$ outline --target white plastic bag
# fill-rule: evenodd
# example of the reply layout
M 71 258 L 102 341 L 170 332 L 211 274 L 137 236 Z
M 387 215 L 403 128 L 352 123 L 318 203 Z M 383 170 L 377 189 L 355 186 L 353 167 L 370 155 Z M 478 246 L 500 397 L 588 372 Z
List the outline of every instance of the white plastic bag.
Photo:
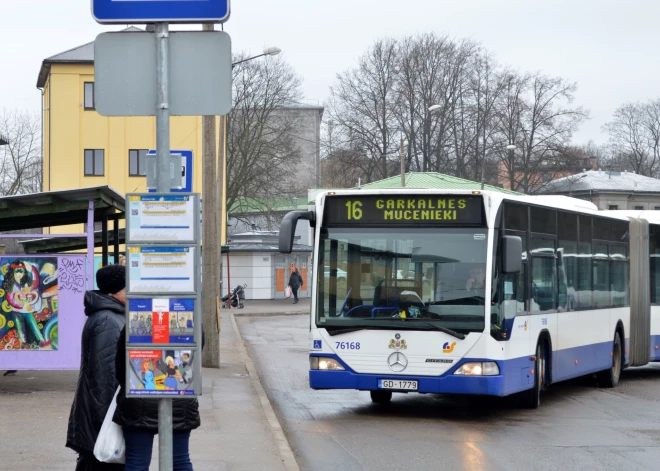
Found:
M 287 286 L 285 290 L 285 296 L 286 298 L 290 298 L 292 295 L 292 288 L 289 286 Z
M 99 461 L 107 463 L 112 463 L 125 464 L 125 443 L 122 430 L 120 426 L 112 421 L 116 407 L 116 401 L 119 390 L 118 388 L 108 409 L 94 447 L 94 455 Z

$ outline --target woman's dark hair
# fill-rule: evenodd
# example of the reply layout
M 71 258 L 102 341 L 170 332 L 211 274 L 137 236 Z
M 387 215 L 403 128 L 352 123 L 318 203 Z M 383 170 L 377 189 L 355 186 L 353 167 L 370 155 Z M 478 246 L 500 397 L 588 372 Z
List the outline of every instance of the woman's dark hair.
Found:
M 17 259 L 10 263 L 10 265 L 6 275 L 5 275 L 3 283 L 3 288 L 7 294 L 8 293 L 14 290 L 13 289 L 15 281 L 14 273 L 16 269 L 22 269 L 25 274 L 19 283 L 19 286 L 28 286 L 32 284 L 33 280 L 30 272 L 25 265 L 23 261 Z

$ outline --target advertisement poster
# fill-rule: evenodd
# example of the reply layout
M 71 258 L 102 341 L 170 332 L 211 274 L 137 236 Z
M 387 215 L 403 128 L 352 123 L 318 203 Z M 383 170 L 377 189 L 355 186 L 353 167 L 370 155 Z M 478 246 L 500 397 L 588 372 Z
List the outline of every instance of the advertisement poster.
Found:
M 152 396 L 194 396 L 194 357 L 195 353 L 191 350 L 132 350 L 128 349 L 129 361 L 129 395 Z
M 172 195 L 162 196 L 133 195 L 129 197 L 129 237 L 131 242 L 147 241 L 152 242 L 170 242 L 193 241 L 195 237 L 194 230 L 195 216 L 195 207 L 193 197 Z
M 195 293 L 195 247 L 130 247 L 128 264 L 129 274 L 129 284 L 128 291 L 133 294 L 140 293 Z
M 195 299 L 174 299 L 170 298 L 140 299 L 129 299 L 129 343 L 151 343 L 155 344 L 194 343 L 194 310 Z
M 58 350 L 58 269 L 56 257 L 28 258 L 0 258 L 0 350 Z

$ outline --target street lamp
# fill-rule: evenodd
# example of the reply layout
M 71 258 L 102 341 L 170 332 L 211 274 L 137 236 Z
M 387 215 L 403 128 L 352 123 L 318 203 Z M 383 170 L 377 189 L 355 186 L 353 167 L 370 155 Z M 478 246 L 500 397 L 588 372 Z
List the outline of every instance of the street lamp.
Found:
M 506 146 L 507 151 L 508 149 L 509 159 L 510 182 L 510 189 L 513 190 L 513 184 L 515 179 L 514 166 L 514 152 L 516 148 L 516 146 L 512 143 Z
M 439 111 L 441 108 L 442 110 L 442 105 L 435 104 L 435 105 L 430 106 L 428 109 L 429 112 L 433 113 Z
M 237 65 L 260 57 L 267 56 L 274 56 L 279 54 L 282 52 L 280 48 L 276 47 L 268 47 L 263 50 L 263 53 L 258 55 L 241 60 L 232 64 L 232 68 Z
M 225 219 L 219 218 L 218 223 L 219 227 L 222 234 L 222 224 L 227 224 L 227 213 L 228 209 L 225 205 L 226 201 L 226 195 L 224 195 L 224 185 L 227 177 L 224 172 L 226 165 L 226 145 L 227 123 L 227 115 L 221 115 L 219 125 L 218 149 L 221 155 L 217 162 L 217 169 L 216 173 L 217 177 L 216 199 L 219 215 L 225 214 Z M 277 47 L 269 47 L 264 49 L 262 54 L 254 56 L 232 63 L 232 69 L 239 64 L 265 56 L 274 56 L 279 54 L 283 51 Z M 222 256 L 220 252 L 217 258 L 218 260 L 218 267 L 220 267 L 222 262 L 221 260 Z M 229 282 L 227 285 L 228 292 L 228 296 L 231 297 L 231 287 Z M 231 304 L 229 301 L 226 306 L 231 309 Z M 229 263 L 229 251 L 227 254 L 228 265 Z M 217 278 L 222 279 L 221 272 Z M 216 236 L 214 240 L 218 240 Z M 223 205 L 225 208 L 223 212 Z

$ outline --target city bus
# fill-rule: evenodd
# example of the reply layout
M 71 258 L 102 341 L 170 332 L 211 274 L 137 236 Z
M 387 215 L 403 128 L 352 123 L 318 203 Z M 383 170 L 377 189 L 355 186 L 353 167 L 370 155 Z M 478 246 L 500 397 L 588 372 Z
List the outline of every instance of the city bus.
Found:
M 616 387 L 623 368 L 660 361 L 660 312 L 651 309 L 660 299 L 660 218 L 600 211 L 590 202 L 562 196 L 520 196 L 488 191 L 460 191 L 392 189 L 327 191 L 319 194 L 310 210 L 287 213 L 280 227 L 280 252 L 290 254 L 297 222 L 308 219 L 314 236 L 313 275 L 310 324 L 309 383 L 312 389 L 348 389 L 370 391 L 372 402 L 389 403 L 393 393 L 428 393 L 507 396 L 516 394 L 525 407 L 538 408 L 541 391 L 552 383 L 595 373 L 600 387 Z

